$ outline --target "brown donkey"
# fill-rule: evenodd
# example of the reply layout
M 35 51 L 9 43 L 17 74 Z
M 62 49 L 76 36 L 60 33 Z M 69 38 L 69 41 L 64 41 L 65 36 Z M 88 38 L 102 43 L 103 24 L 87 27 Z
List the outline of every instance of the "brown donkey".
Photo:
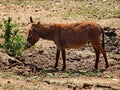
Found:
M 93 22 L 87 22 L 89 21 L 76 23 L 66 24 L 41 24 L 39 21 L 36 25 L 33 21 L 31 17 L 30 18 L 31 26 L 29 30 L 28 36 L 26 44 L 26 48 L 27 46 L 28 48 L 35 44 L 39 39 L 40 38 L 41 38 L 54 41 L 57 47 L 56 58 L 56 62 L 54 67 L 55 69 L 58 65 L 58 60 L 60 55 L 60 51 L 62 52 L 63 66 L 62 70 L 66 69 L 66 53 L 65 49 L 68 48 L 79 48 L 83 46 L 88 43 L 91 43 L 95 51 L 96 56 L 95 69 L 98 69 L 98 65 L 100 53 L 102 53 L 104 57 L 106 64 L 106 68 L 108 68 L 109 67 L 108 62 L 106 55 L 105 47 L 104 42 L 104 34 L 103 30 L 100 25 L 97 24 Z M 102 35 L 102 46 L 100 43 L 100 35 Z

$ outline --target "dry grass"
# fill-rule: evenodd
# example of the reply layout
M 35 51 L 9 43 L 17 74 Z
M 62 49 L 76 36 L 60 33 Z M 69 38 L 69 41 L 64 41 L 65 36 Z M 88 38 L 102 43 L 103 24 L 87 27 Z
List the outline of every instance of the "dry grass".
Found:
M 43 15 L 46 15 L 44 16 L 48 18 L 55 17 L 61 17 L 63 19 L 77 20 L 79 17 L 83 17 L 87 19 L 89 18 L 94 19 L 101 19 L 115 17 L 120 17 L 120 8 L 119 10 L 120 6 L 120 2 L 118 2 L 114 0 L 107 0 L 103 1 L 97 0 L 99 1 L 89 0 L 78 1 L 76 0 L 77 1 L 72 0 L 68 1 L 60 0 L 53 0 L 55 1 L 49 0 L 18 0 L 20 1 L 12 0 L 13 1 L 5 0 L 0 0 L 0 3 L 5 4 L 11 4 L 18 5 L 22 6 L 22 5 L 26 6 L 30 5 L 34 7 L 35 7 L 39 8 L 34 11 L 37 12 L 42 11 L 40 12 L 44 11 L 42 10 L 49 11 Z

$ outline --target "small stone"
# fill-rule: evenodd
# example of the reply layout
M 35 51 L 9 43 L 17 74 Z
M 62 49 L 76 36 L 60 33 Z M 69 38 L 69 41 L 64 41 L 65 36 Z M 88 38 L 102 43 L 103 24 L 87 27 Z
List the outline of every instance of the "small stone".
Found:
M 7 83 L 10 83 L 10 81 L 7 81 Z
M 29 79 L 27 79 L 26 82 L 31 82 L 31 80 Z
M 68 88 L 72 88 L 73 86 L 72 85 L 68 85 Z
M 32 53 L 30 53 L 29 52 L 28 57 L 32 57 Z
M 44 81 L 45 83 L 50 84 L 50 82 L 48 81 Z
M 39 54 L 42 54 L 44 51 L 45 50 L 39 50 Z
M 84 83 L 83 86 L 83 88 L 88 89 L 92 87 L 93 85 L 88 83 Z

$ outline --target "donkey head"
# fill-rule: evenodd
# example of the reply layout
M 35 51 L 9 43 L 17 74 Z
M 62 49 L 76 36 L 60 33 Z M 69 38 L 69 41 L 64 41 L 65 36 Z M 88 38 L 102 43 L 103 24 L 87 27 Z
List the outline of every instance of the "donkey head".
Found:
M 30 25 L 31 25 L 29 30 L 26 44 L 26 47 L 29 48 L 32 46 L 39 40 L 38 27 L 39 21 L 38 24 L 34 24 L 34 23 L 32 19 L 32 17 L 30 17 Z

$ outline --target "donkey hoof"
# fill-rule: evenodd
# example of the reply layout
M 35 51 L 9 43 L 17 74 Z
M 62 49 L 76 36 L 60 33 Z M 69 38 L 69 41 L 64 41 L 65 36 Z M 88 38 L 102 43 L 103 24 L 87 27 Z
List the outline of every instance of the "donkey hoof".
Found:
M 58 70 L 57 66 L 54 66 L 53 69 L 57 70 L 58 72 Z
M 54 67 L 53 69 L 57 71 L 60 70 L 58 68 Z
M 66 68 L 62 68 L 62 71 L 65 71 Z
M 98 66 L 95 66 L 95 69 L 98 70 Z
M 56 65 L 52 68 L 57 68 L 57 65 Z
M 65 71 L 65 69 L 60 70 L 63 71 Z

